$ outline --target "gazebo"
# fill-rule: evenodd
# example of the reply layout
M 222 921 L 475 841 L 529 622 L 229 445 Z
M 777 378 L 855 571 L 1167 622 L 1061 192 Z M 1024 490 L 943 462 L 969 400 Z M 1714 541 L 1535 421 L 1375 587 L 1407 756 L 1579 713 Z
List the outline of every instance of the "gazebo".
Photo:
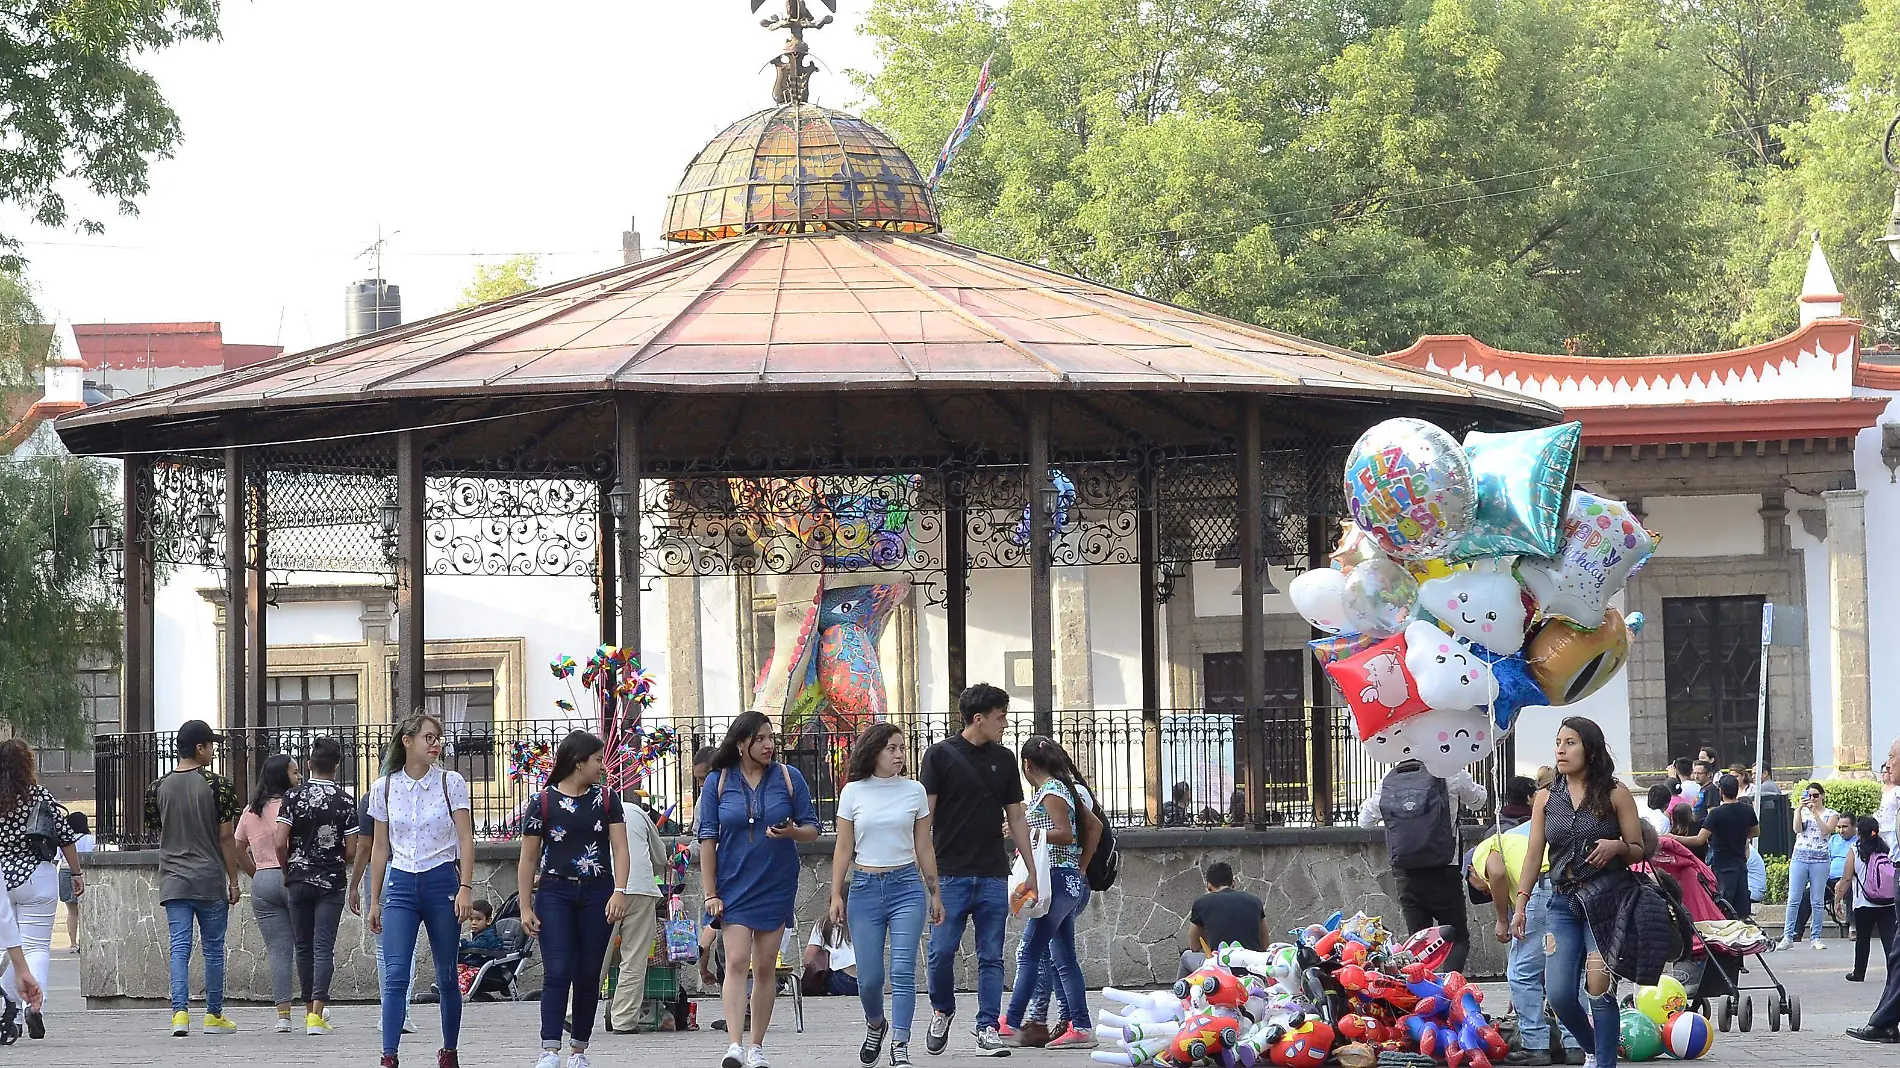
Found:
M 864 565 L 930 576 L 930 596 L 946 606 L 950 691 L 963 687 L 968 570 L 1014 566 L 1029 569 L 1035 726 L 1047 731 L 1053 709 L 1051 567 L 1137 563 L 1142 601 L 1142 709 L 1150 730 L 1160 702 L 1155 610 L 1189 561 L 1239 558 L 1247 709 L 1264 706 L 1263 561 L 1322 564 L 1343 509 L 1338 482 L 1345 448 L 1370 424 L 1398 414 L 1428 418 L 1455 432 L 1548 424 L 1559 411 L 1534 400 L 1144 297 L 959 245 L 943 233 L 931 194 L 907 155 L 868 122 L 807 102 L 802 79 L 781 80 L 782 103 L 740 120 L 699 152 L 669 203 L 668 254 L 506 299 L 77 412 L 56 424 L 73 453 L 124 458 L 125 731 L 153 730 L 154 570 L 171 561 L 219 565 L 231 614 L 223 652 L 226 729 L 254 727 L 267 698 L 266 581 L 278 553 L 371 548 L 387 564 L 398 602 L 396 708 L 421 707 L 428 575 L 586 575 L 597 581 L 600 641 L 641 648 L 640 588 L 653 577 L 835 569 L 814 551 L 764 549 L 743 536 L 760 508 L 798 509 L 781 495 L 763 506 L 733 489 L 749 480 L 876 478 L 910 518 L 903 558 Z M 1327 762 L 1315 746 L 1313 796 L 1329 796 Z M 1074 485 L 1075 506 L 1057 509 L 1052 470 Z M 1147 776 L 1147 818 L 1161 807 L 1159 767 Z M 1026 510 L 1028 538 L 1010 536 Z

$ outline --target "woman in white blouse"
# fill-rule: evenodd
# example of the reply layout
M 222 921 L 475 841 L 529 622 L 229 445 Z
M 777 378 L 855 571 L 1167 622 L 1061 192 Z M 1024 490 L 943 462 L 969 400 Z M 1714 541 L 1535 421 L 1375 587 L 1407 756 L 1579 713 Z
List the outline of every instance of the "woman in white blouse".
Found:
M 419 712 L 401 725 L 384 758 L 384 774 L 369 787 L 369 814 L 374 822 L 370 885 L 381 888 L 370 901 L 370 931 L 383 936 L 384 960 L 381 1005 L 383 1044 L 382 1068 L 398 1068 L 397 1052 L 407 1007 L 406 994 L 419 929 L 427 926 L 438 982 L 443 1043 L 437 1068 L 460 1068 L 456 1052 L 462 1006 L 459 984 L 455 980 L 460 927 L 471 910 L 474 851 L 469 787 L 461 775 L 437 766 L 443 743 L 443 726 L 437 718 Z
M 943 919 L 927 795 L 921 783 L 905 776 L 904 732 L 894 724 L 878 723 L 867 727 L 855 744 L 849 760 L 848 781 L 839 797 L 830 905 L 832 923 L 848 922 L 857 965 L 858 990 L 866 1020 L 866 1035 L 858 1055 L 862 1065 L 875 1065 L 887 1036 L 891 1040 L 890 1064 L 901 1067 L 909 1064 L 908 1045 L 916 998 L 916 964 L 925 920 L 937 925 Z M 891 1011 L 887 1018 L 884 1007 L 886 942 L 890 953 Z

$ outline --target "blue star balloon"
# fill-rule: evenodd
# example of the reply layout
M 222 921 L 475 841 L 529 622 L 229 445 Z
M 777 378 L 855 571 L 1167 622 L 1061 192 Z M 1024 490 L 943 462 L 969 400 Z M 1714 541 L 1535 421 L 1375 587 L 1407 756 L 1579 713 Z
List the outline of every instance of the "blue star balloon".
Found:
M 1544 692 L 1531 675 L 1529 664 L 1522 652 L 1505 655 L 1493 652 L 1479 645 L 1471 644 L 1470 651 L 1491 666 L 1492 673 L 1498 685 L 1498 696 L 1491 709 L 1495 724 L 1500 733 L 1510 731 L 1522 707 L 1549 705 L 1549 701 Z
M 1562 546 L 1562 528 L 1573 482 L 1582 429 L 1581 423 L 1572 422 L 1539 429 L 1506 433 L 1471 432 L 1462 446 L 1471 470 L 1476 501 L 1474 520 L 1451 554 L 1455 560 L 1515 555 L 1554 558 Z

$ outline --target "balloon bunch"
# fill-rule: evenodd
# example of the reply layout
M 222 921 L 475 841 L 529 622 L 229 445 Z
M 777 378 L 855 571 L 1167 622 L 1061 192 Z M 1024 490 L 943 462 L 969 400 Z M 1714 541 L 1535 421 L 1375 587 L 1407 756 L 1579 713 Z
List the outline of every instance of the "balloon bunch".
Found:
M 1573 704 L 1607 683 L 1627 660 L 1631 636 L 1643 626 L 1640 612 L 1626 619 L 1607 603 L 1654 551 L 1658 541 L 1623 504 L 1573 487 L 1581 423 L 1510 433 L 1470 433 L 1461 447 L 1445 430 L 1405 417 L 1379 423 L 1362 435 L 1347 457 L 1344 488 L 1351 515 L 1328 567 L 1295 577 L 1287 591 L 1300 615 L 1330 636 L 1309 644 L 1351 707 L 1361 741 L 1379 760 L 1419 759 L 1443 777 L 1494 752 L 1524 706 Z
M 1095 1035 L 1112 1045 L 1091 1054 L 1095 1062 L 1119 1066 L 1154 1065 L 1170 1068 L 1205 1066 L 1251 1068 L 1264 1060 L 1282 1068 L 1318 1068 L 1327 1062 L 1335 1037 L 1335 1030 L 1288 988 L 1265 972 L 1269 955 L 1248 951 L 1230 943 L 1168 992 L 1136 992 L 1104 987 L 1103 996 L 1118 1008 L 1101 1013 Z

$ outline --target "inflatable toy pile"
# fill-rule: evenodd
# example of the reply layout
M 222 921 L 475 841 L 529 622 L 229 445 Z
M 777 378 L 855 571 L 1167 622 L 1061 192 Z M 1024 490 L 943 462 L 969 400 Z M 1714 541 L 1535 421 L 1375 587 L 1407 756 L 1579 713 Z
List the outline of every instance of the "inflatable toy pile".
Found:
M 1625 619 L 1609 602 L 1654 551 L 1659 539 L 1623 504 L 1573 486 L 1581 433 L 1578 422 L 1513 433 L 1470 433 L 1462 445 L 1430 422 L 1390 419 L 1366 430 L 1347 457 L 1344 486 L 1350 513 L 1330 566 L 1295 577 L 1287 590 L 1298 612 L 1329 637 L 1309 643 L 1351 708 L 1360 739 L 1379 762 L 1419 758 L 1433 773 L 1445 777 L 1492 754 L 1524 706 L 1561 706 L 1581 700 L 1606 684 L 1628 659 L 1630 639 L 1643 626 L 1640 612 Z
M 1429 928 L 1400 943 L 1375 916 L 1334 914 L 1328 921 L 1291 932 L 1292 940 L 1256 953 L 1230 943 L 1217 948 L 1203 965 L 1168 991 L 1137 992 L 1105 987 L 1102 996 L 1116 1007 L 1101 1014 L 1095 1033 L 1105 1046 L 1091 1054 L 1095 1062 L 1120 1066 L 1251 1068 L 1263 1061 L 1285 1068 L 1318 1068 L 1332 1060 L 1347 1068 L 1371 1068 L 1383 1054 L 1418 1054 L 1451 1068 L 1495 1068 L 1510 1050 L 1507 1041 L 1483 1010 L 1483 995 L 1458 972 L 1440 972 L 1452 949 L 1449 928 Z M 1688 1010 L 1681 985 L 1667 977 L 1659 987 L 1639 989 L 1635 1007 L 1624 1014 L 1623 1046 L 1631 1059 L 1648 1059 L 1666 1051 L 1677 1058 L 1695 1059 L 1709 1052 L 1712 1034 L 1705 1019 Z

